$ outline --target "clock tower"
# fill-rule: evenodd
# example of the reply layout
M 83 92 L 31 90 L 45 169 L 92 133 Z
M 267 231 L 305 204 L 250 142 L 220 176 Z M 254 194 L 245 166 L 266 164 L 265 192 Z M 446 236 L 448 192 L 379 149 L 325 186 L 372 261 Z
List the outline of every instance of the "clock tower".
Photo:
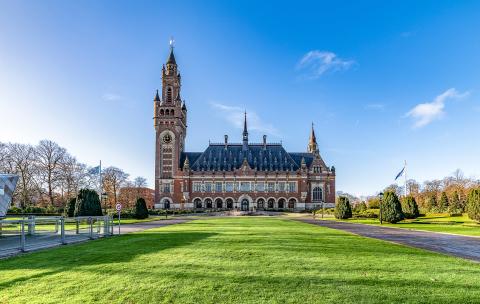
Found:
M 178 71 L 174 53 L 173 43 L 171 41 L 170 48 L 170 53 L 167 62 L 162 68 L 162 88 L 160 94 L 158 89 L 154 98 L 154 126 L 156 134 L 155 173 L 155 207 L 168 209 L 173 207 L 174 185 L 174 177 L 179 169 L 180 155 L 184 150 L 187 125 L 186 126 L 187 112 L 185 101 L 181 99 L 181 77 Z

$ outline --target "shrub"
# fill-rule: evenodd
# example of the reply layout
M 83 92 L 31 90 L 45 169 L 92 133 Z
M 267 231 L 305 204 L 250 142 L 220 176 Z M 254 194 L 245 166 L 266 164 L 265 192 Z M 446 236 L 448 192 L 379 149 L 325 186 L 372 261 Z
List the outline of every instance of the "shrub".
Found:
M 397 195 L 393 191 L 388 191 L 384 193 L 384 197 L 381 203 L 382 205 L 382 220 L 391 223 L 396 223 L 404 219 L 404 215 L 402 211 L 401 205 Z
M 102 211 L 99 197 L 96 191 L 89 189 L 81 189 L 78 194 L 75 209 L 74 216 L 99 216 L 103 215 Z
M 347 219 L 352 217 L 352 212 L 350 204 L 348 198 L 343 196 L 338 198 L 335 208 L 335 212 L 334 214 L 336 219 Z
M 478 222 L 480 222 L 480 189 L 471 189 L 469 193 L 467 199 L 467 211 L 469 218 Z
M 372 198 L 367 201 L 368 207 L 370 209 L 377 209 L 379 208 L 379 204 L 380 204 L 379 198 Z
M 145 200 L 142 198 L 138 198 L 135 205 L 135 218 L 138 219 L 143 219 L 148 218 L 149 215 Z
M 365 218 L 369 219 L 373 219 L 378 218 L 378 210 L 371 210 L 367 209 L 367 210 L 361 212 L 355 213 L 353 214 L 353 218 L 356 218 L 361 219 L 361 218 L 365 219 Z
M 68 202 L 66 207 L 65 210 L 65 216 L 70 217 L 74 217 L 75 214 L 76 198 L 71 198 Z
M 448 210 L 449 205 L 449 201 L 447 196 L 445 192 L 443 192 L 442 191 L 441 196 L 438 206 L 438 211 L 440 212 L 444 212 Z
M 366 203 L 362 201 L 362 202 L 359 203 L 355 205 L 353 209 L 354 209 L 355 212 L 360 213 L 361 213 L 367 210 L 367 206 Z
M 463 206 L 460 200 L 460 198 L 457 191 L 455 191 L 451 197 L 449 206 L 448 211 L 451 215 L 458 215 L 462 213 L 463 211 Z
M 402 200 L 402 210 L 405 216 L 405 218 L 411 219 L 416 218 L 419 216 L 419 211 L 418 206 L 414 197 L 412 196 L 408 196 Z
M 438 207 L 437 202 L 436 196 L 433 194 L 426 198 L 425 203 L 425 208 L 430 212 L 436 212 Z

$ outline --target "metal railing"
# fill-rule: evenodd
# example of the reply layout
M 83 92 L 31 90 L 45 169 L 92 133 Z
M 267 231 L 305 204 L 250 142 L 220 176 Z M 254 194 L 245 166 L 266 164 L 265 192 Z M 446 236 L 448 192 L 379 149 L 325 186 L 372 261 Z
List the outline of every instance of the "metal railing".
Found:
M 0 256 L 3 256 L 43 248 L 93 239 L 113 235 L 113 228 L 114 224 L 111 216 L 99 216 L 67 218 L 59 216 L 49 217 L 43 217 L 30 216 L 19 219 L 6 219 L 0 220 Z

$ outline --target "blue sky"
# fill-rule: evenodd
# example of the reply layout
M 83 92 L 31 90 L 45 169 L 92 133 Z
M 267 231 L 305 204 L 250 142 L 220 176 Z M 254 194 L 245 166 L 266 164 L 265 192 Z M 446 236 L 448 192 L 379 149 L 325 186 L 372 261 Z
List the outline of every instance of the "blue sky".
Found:
M 241 141 L 239 114 L 246 108 L 250 121 L 250 140 L 260 142 L 264 133 L 273 142 L 282 141 L 287 150 L 297 152 L 306 150 L 310 125 L 314 121 L 321 153 L 326 163 L 337 167 L 337 189 L 357 194 L 372 194 L 390 184 L 406 158 L 409 177 L 422 181 L 447 176 L 459 167 L 468 176 L 480 177 L 480 142 L 478 138 L 480 107 L 480 1 L 390 1 L 356 2 L 196 1 L 0 1 L 0 105 L 2 121 L 0 141 L 35 143 L 44 138 L 55 140 L 83 162 L 94 166 L 101 158 L 104 164 L 121 167 L 134 177 L 140 175 L 153 182 L 154 140 L 152 117 L 154 91 L 161 85 L 160 72 L 168 54 L 169 36 L 175 37 L 177 63 L 182 74 L 182 95 L 188 106 L 187 151 L 203 151 L 209 142 L 220 142 L 227 133 L 233 141 Z

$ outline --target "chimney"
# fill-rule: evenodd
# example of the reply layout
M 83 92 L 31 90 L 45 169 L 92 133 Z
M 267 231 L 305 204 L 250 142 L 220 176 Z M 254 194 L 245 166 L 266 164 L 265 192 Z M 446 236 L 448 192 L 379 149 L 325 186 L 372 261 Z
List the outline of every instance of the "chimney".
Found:
M 263 148 L 266 149 L 267 141 L 267 135 L 263 135 Z
M 224 135 L 224 140 L 225 150 L 227 150 L 228 146 L 228 135 Z

